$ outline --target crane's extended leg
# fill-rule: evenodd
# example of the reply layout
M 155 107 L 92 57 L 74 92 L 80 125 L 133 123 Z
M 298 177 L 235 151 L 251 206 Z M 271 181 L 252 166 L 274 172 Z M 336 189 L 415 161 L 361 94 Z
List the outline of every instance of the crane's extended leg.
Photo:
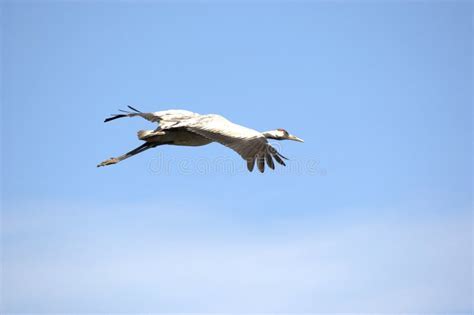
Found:
M 147 150 L 157 146 L 161 144 L 159 143 L 151 143 L 147 142 L 140 146 L 118 157 L 114 157 L 104 161 L 97 165 L 97 167 L 105 166 L 115 164 L 130 157 Z

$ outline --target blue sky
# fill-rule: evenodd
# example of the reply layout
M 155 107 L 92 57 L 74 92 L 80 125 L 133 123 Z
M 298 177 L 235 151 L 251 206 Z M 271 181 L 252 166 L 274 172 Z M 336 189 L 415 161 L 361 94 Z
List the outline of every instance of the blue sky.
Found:
M 49 312 L 288 312 L 472 312 L 472 71 L 472 3 L 468 2 L 253 2 L 22 2 L 5 1 L 1 3 L 2 47 L 2 298 L 1 311 L 6 313 Z M 261 131 L 283 127 L 307 142 L 278 142 L 281 153 L 291 159 L 287 168 L 261 174 L 244 172 L 245 162 L 231 150 L 217 144 L 196 148 L 160 147 L 108 168 L 96 169 L 96 163 L 139 146 L 135 131 L 153 126 L 140 119 L 120 120 L 103 125 L 103 118 L 128 104 L 145 111 L 179 108 L 202 113 L 220 113 L 233 121 Z M 234 172 L 221 172 L 212 168 L 218 160 L 236 166 Z M 169 163 L 166 171 L 160 166 L 163 161 Z

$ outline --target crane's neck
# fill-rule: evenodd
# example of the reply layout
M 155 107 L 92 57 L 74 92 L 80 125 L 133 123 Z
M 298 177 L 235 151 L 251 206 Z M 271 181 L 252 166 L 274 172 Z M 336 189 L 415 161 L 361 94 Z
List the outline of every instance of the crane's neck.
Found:
M 270 131 L 262 132 L 263 136 L 264 136 L 268 139 L 281 140 L 281 136 L 278 131 L 274 130 L 272 130 Z

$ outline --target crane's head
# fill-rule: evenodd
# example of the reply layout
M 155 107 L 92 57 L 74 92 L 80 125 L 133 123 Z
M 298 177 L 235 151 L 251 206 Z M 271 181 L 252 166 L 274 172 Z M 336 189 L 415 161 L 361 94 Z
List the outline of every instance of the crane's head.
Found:
M 284 129 L 275 129 L 277 130 L 273 130 L 261 133 L 268 139 L 281 140 L 291 140 L 300 142 L 304 142 L 303 140 L 295 136 L 290 134 Z

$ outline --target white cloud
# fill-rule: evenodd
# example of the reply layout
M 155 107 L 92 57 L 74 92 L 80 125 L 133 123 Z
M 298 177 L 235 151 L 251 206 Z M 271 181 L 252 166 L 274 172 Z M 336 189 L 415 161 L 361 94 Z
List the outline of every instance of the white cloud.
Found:
M 40 207 L 7 212 L 4 217 L 3 244 L 3 261 L 4 311 L 11 312 L 279 312 L 472 312 L 472 255 L 471 222 L 468 214 L 447 217 L 439 216 L 413 220 L 405 215 L 373 218 L 321 219 L 316 217 L 303 220 L 268 221 L 258 232 L 249 222 L 236 222 L 229 211 L 208 211 L 196 206 L 191 210 L 162 205 L 159 210 L 139 205 L 131 212 L 128 208 Z

